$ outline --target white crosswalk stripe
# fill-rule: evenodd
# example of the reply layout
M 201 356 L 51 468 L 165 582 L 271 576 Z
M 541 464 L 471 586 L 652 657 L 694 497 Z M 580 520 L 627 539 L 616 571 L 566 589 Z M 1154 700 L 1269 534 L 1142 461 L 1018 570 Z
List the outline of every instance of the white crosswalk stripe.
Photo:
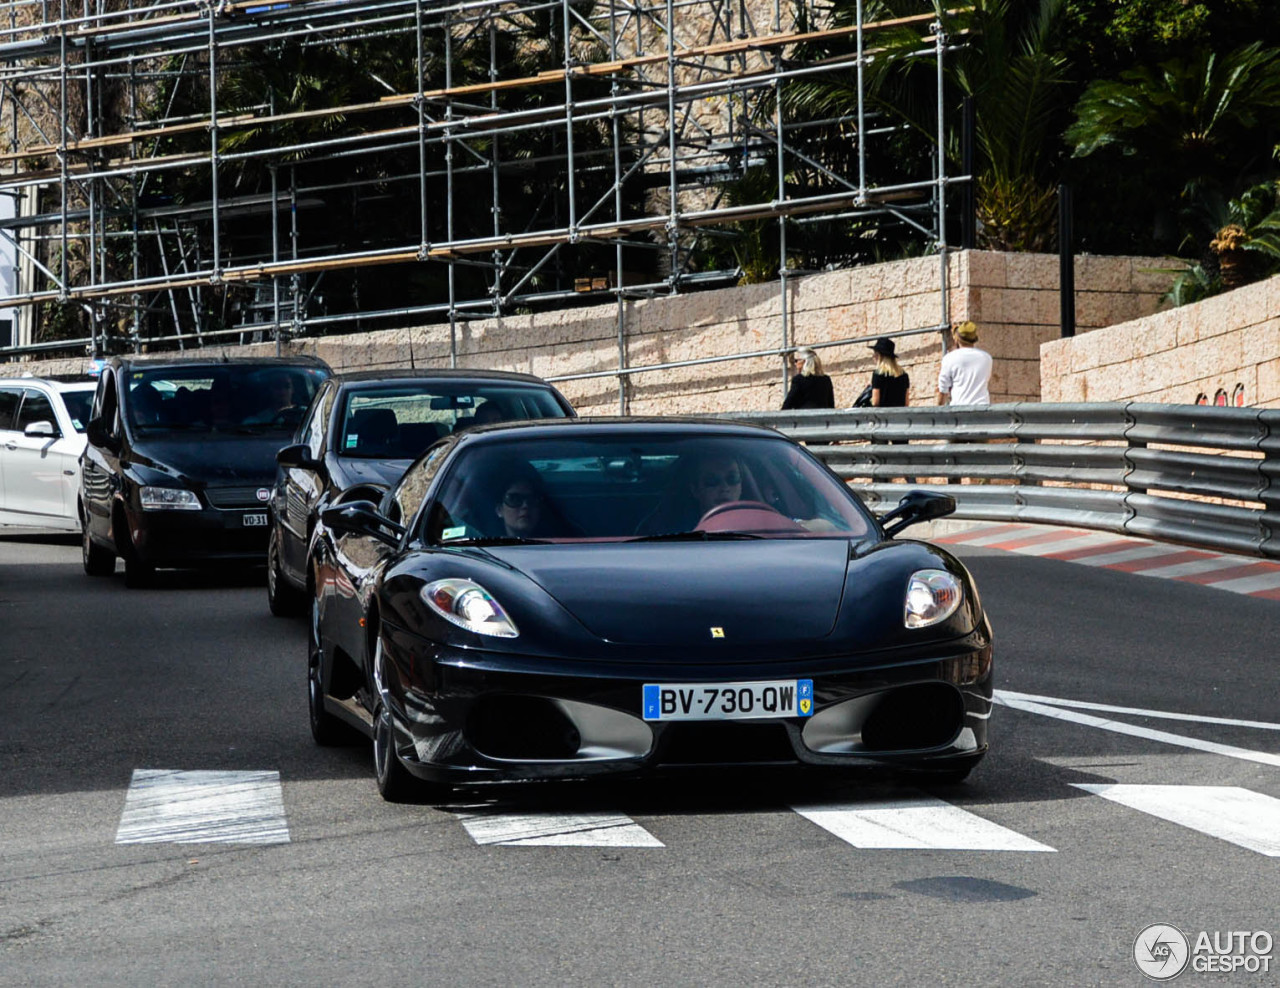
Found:
M 492 812 L 456 813 L 456 815 L 476 843 L 480 845 L 586 847 L 663 847 L 662 842 L 625 815 L 607 812 L 575 814 L 538 813 L 527 814 Z
M 1268 856 L 1280 856 L 1280 800 L 1244 788 L 1227 786 L 1083 784 L 1072 784 L 1078 788 L 1131 808 Z
M 188 771 L 135 769 L 116 836 L 117 844 L 164 843 L 211 843 L 270 844 L 290 842 L 278 771 Z
M 792 807 L 797 813 L 857 848 L 1010 851 L 1054 851 L 1055 849 L 934 797 L 920 796 L 883 801 L 798 805 Z
M 278 772 L 134 770 L 116 836 L 116 844 L 168 843 L 275 844 L 290 842 Z M 922 793 L 908 792 L 896 797 L 794 804 L 792 811 L 853 847 L 863 849 L 1055 852 L 1055 848 L 944 800 Z M 1280 857 L 1280 799 L 1235 786 L 1096 784 L 1073 783 L 1073 787 L 1137 811 L 1268 856 Z M 623 813 L 605 811 L 572 813 L 542 812 L 506 812 L 490 804 L 450 810 L 477 846 L 664 848 L 664 842 Z

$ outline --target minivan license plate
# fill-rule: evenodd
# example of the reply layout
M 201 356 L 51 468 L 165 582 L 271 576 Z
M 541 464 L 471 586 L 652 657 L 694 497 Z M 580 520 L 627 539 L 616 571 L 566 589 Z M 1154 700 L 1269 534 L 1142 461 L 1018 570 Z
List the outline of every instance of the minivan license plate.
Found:
M 243 517 L 243 525 L 246 527 L 266 527 L 268 517 L 266 512 L 255 512 L 253 513 L 246 513 Z
M 756 719 L 786 717 L 807 717 L 813 715 L 813 681 L 809 679 L 796 680 L 703 684 L 644 684 L 643 689 L 643 719 L 649 721 Z

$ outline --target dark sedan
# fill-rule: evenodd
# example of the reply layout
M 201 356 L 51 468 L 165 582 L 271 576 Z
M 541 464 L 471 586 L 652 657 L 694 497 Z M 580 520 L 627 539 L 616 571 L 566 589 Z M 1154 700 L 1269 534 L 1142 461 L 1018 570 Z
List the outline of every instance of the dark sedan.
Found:
M 953 498 L 919 491 L 877 521 L 853 492 L 802 446 L 769 429 L 737 424 L 672 420 L 596 419 L 485 427 L 432 448 L 376 505 L 353 492 L 323 511 L 314 546 L 316 578 L 310 625 L 309 684 L 311 729 L 318 743 L 338 743 L 353 728 L 372 738 L 378 788 L 387 800 L 413 798 L 432 786 L 665 771 L 680 767 L 734 764 L 893 768 L 949 781 L 961 780 L 985 754 L 992 692 L 992 636 L 971 577 L 962 564 L 936 545 L 892 538 L 901 527 L 955 510 Z
M 146 359 L 115 357 L 103 368 L 94 397 L 82 465 L 78 504 L 85 572 L 96 577 L 112 574 L 118 557 L 124 560 L 126 583 L 132 587 L 149 583 L 156 567 L 190 567 L 217 564 L 261 564 L 267 540 L 269 494 L 276 470 L 275 452 L 289 440 L 329 369 L 316 358 Z
M 575 416 L 572 406 L 552 385 L 534 375 L 482 370 L 384 370 L 335 376 L 324 384 L 293 445 L 281 450 L 271 502 L 271 532 L 268 544 L 268 602 L 272 613 L 280 616 L 304 612 L 309 584 L 308 549 L 317 513 L 339 492 L 359 484 L 384 489 L 395 482 L 418 455 L 441 438 L 490 422 Z

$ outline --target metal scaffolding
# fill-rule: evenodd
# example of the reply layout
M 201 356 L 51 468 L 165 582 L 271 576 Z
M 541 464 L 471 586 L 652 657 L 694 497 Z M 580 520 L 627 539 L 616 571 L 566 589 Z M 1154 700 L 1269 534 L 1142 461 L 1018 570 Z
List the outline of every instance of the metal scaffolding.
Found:
M 459 321 L 613 299 L 623 300 L 733 284 L 743 277 L 743 229 L 775 234 L 765 275 L 785 281 L 800 272 L 788 240 L 802 224 L 905 223 L 941 260 L 942 325 L 946 324 L 946 190 L 945 145 L 942 65 L 949 43 L 943 17 L 927 2 L 918 15 L 865 24 L 861 0 L 846 15 L 812 0 L 784 9 L 780 0 L 461 0 L 294 0 L 205 3 L 126 0 L 14 0 L 0 6 L 0 130 L 9 140 L 0 160 L 0 195 L 13 201 L 12 219 L 0 219 L 0 243 L 12 256 L 16 277 L 0 305 L 18 311 L 18 334 L 0 356 L 166 349 L 448 322 L 455 361 Z M 863 72 L 877 56 L 876 38 L 898 37 L 894 58 L 937 60 L 938 134 L 928 174 L 869 179 L 866 148 L 876 135 L 896 131 L 867 108 Z M 840 80 L 851 96 L 838 113 L 788 116 L 787 87 L 817 80 Z M 814 132 L 839 135 L 848 168 L 836 170 L 810 146 Z M 43 306 L 45 326 L 61 320 L 67 339 L 35 340 L 36 314 Z M 916 32 L 914 51 L 901 45 L 907 31 Z

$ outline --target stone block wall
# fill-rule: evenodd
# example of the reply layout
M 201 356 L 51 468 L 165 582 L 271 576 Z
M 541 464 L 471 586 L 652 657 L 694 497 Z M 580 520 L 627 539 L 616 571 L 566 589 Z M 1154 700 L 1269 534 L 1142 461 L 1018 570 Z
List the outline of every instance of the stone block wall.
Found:
M 1260 407 L 1280 407 L 1280 275 L 1197 303 L 1153 314 L 1070 339 L 1050 341 L 1040 348 L 1044 402 L 1133 401 L 1192 404 L 1202 395 L 1212 404 L 1220 393 L 1228 403 Z
M 833 379 L 837 407 L 848 407 L 868 382 L 873 364 L 869 341 L 898 332 L 898 358 L 912 378 L 911 404 L 933 404 L 942 346 L 936 327 L 944 320 L 941 259 L 923 257 L 787 279 L 785 305 L 778 282 L 493 319 L 461 321 L 455 329 L 458 365 L 523 371 L 551 379 L 603 373 L 557 382 L 568 398 L 585 414 L 688 414 L 780 408 L 784 395 L 783 360 L 775 351 L 786 345 L 818 345 L 826 369 Z M 951 322 L 972 318 L 980 326 L 981 345 L 994 356 L 993 402 L 1040 400 L 1042 344 L 1059 336 L 1057 255 L 1021 255 L 973 251 L 951 254 L 947 267 Z M 295 340 L 285 345 L 288 352 L 316 354 L 338 371 L 410 366 L 429 368 L 449 365 L 450 329 L 446 323 L 417 328 Z M 1125 257 L 1077 259 L 1077 303 L 1082 330 L 1154 311 L 1166 286 L 1146 273 L 1158 261 Z M 623 404 L 617 382 L 620 324 L 623 330 L 625 367 L 678 364 L 721 355 L 763 353 L 713 363 L 665 367 L 629 375 Z M 20 364 L 33 373 L 76 372 L 85 360 Z M 273 343 L 208 350 L 232 355 L 273 354 Z

